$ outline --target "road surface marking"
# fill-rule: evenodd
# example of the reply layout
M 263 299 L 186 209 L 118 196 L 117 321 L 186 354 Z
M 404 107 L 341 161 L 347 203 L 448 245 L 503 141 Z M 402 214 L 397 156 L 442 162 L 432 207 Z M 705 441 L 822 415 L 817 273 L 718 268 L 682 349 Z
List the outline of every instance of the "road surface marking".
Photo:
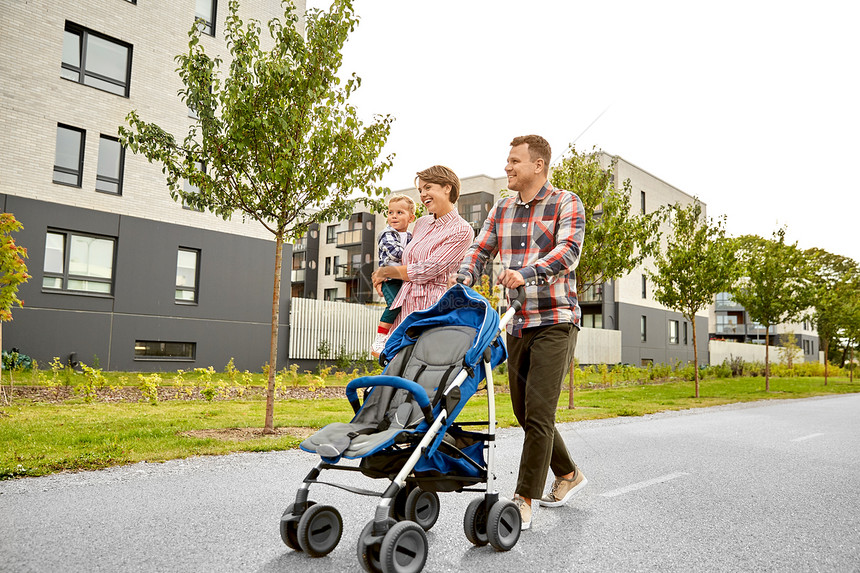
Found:
M 798 442 L 817 437 L 824 435 L 824 433 L 814 433 L 812 434 L 796 438 L 791 440 L 793 442 Z
M 648 480 L 600 494 L 601 496 L 608 497 L 613 497 L 621 495 L 640 489 L 675 479 L 689 474 L 685 472 L 677 472 Z

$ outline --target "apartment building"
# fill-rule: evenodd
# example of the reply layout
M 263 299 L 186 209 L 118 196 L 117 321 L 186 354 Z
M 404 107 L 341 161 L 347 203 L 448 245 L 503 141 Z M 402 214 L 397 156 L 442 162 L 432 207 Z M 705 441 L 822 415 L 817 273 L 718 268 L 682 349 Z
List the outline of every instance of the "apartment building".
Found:
M 808 320 L 797 323 L 787 323 L 772 326 L 768 329 L 753 320 L 743 306 L 734 301 L 730 293 L 717 293 L 709 319 L 709 336 L 713 340 L 759 344 L 765 345 L 767 332 L 771 346 L 784 346 L 790 337 L 794 335 L 794 343 L 801 349 L 803 362 L 819 362 L 820 340 L 814 327 Z
M 26 306 L 13 310 L 13 321 L 4 325 L 4 349 L 14 347 L 46 364 L 54 355 L 110 369 L 152 371 L 212 365 L 219 368 L 232 356 L 238 369 L 259 369 L 268 359 L 275 244 L 268 232 L 254 222 L 224 221 L 214 215 L 185 208 L 170 198 L 161 168 L 119 146 L 118 129 L 131 109 L 182 139 L 193 118 L 177 94 L 182 87 L 174 56 L 187 51 L 189 31 L 196 21 L 203 33 L 200 42 L 209 54 L 229 58 L 223 32 L 227 6 L 214 0 L 178 0 L 172 3 L 125 0 L 81 0 L 74 2 L 0 0 L 3 23 L 0 32 L 0 204 L 25 225 L 15 240 L 29 250 L 28 266 L 32 279 L 18 291 Z M 284 14 L 279 0 L 242 0 L 240 16 L 265 21 Z M 279 360 L 287 360 L 289 268 L 284 266 Z M 304 14 L 305 1 L 297 1 L 299 11 Z

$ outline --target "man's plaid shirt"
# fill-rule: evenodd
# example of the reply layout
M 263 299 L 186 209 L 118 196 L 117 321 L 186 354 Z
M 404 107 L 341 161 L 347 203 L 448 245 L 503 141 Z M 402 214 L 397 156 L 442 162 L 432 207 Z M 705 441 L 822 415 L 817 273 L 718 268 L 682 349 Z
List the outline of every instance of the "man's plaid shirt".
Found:
M 471 285 L 477 282 L 486 264 L 499 254 L 502 267 L 519 271 L 525 281 L 526 301 L 522 309 L 507 326 L 507 332 L 517 337 L 522 337 L 522 329 L 571 322 L 579 329 L 582 320 L 576 292 L 575 268 L 579 262 L 585 227 L 584 208 L 577 194 L 554 188 L 548 181 L 529 204 L 523 203 L 518 196 L 500 199 L 489 214 L 478 236 L 465 255 L 460 272 L 471 276 Z

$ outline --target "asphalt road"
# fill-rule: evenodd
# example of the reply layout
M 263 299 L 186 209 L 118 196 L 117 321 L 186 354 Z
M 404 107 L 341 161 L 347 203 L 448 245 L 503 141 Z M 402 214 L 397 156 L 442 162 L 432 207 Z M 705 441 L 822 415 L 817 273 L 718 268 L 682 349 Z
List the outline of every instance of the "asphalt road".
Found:
M 466 504 L 478 494 L 441 493 L 442 509 L 438 524 L 428 533 L 430 552 L 425 571 L 491 571 L 495 573 L 531 571 L 860 571 L 860 395 L 767 402 L 564 425 L 561 431 L 590 484 L 564 508 L 539 508 L 532 525 L 511 552 L 499 553 L 489 547 L 475 548 L 463 537 L 462 520 Z M 0 571 L 7 572 L 315 572 L 361 571 L 354 548 L 361 528 L 372 516 L 376 500 L 322 485 L 311 489 L 311 499 L 336 506 L 344 517 L 344 535 L 338 547 L 327 557 L 312 559 L 284 547 L 278 533 L 279 518 L 305 474 L 317 460 L 312 455 L 293 451 L 190 459 L 159 464 L 141 464 L 101 471 L 0 482 Z M 514 429 L 499 432 L 500 493 L 510 496 L 523 433 Z M 354 475 L 355 485 L 379 488 L 385 484 Z

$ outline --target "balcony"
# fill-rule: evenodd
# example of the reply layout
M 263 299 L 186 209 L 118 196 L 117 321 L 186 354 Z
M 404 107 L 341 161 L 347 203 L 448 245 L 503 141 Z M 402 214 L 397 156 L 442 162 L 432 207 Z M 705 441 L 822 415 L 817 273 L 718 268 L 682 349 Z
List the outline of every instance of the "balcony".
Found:
M 716 334 L 723 335 L 745 335 L 745 330 L 743 325 L 733 324 L 716 324 Z
M 602 284 L 597 285 L 590 285 L 586 287 L 582 293 L 580 293 L 579 300 L 580 303 L 600 303 L 603 301 Z
M 745 308 L 736 302 L 729 296 L 725 293 L 719 293 L 715 300 L 715 311 L 741 311 Z
M 291 269 L 291 283 L 301 283 L 305 282 L 306 274 L 306 269 Z
M 305 238 L 303 238 L 293 243 L 292 251 L 293 253 L 302 252 L 307 250 L 307 244 Z
M 352 262 L 352 263 L 337 265 L 335 268 L 335 275 L 334 277 L 336 281 L 349 282 L 359 278 L 362 265 L 360 263 Z
M 362 229 L 355 229 L 351 230 L 338 232 L 336 238 L 336 244 L 338 248 L 343 248 L 351 246 L 360 245 L 362 241 Z

